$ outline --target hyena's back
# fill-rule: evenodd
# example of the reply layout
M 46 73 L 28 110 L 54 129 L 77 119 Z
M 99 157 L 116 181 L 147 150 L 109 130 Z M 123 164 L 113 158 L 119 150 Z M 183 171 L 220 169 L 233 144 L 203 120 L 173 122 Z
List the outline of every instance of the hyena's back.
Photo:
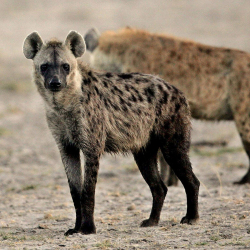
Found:
M 100 70 L 123 72 L 141 72 L 159 75 L 176 86 L 183 91 L 189 100 L 193 118 L 212 120 L 233 120 L 233 113 L 231 105 L 231 91 L 228 84 L 233 81 L 235 85 L 238 78 L 242 78 L 241 72 L 250 75 L 249 67 L 245 67 L 250 63 L 250 55 L 241 51 L 209 46 L 160 34 L 152 34 L 144 31 L 128 28 L 115 32 L 109 31 L 102 34 L 98 39 L 97 47 L 93 51 L 91 58 L 92 66 Z

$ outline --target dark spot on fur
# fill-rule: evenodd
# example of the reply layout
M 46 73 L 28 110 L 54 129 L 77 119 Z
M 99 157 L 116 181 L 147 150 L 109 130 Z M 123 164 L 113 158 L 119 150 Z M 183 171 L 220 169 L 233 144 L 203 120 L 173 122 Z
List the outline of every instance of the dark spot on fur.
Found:
M 179 110 L 181 106 L 180 107 L 180 103 L 177 103 L 175 106 L 175 112 L 177 113 Z
M 180 91 L 174 86 L 171 87 L 174 89 L 174 93 L 176 94 Z
M 92 79 L 93 81 L 97 82 L 98 81 L 96 77 L 94 75 L 92 71 L 89 71 L 88 74 Z
M 153 85 L 149 86 L 149 87 L 144 89 L 145 94 L 147 97 L 148 102 L 151 103 L 152 101 L 152 97 L 156 96 L 155 95 L 155 92 L 154 85 Z
M 200 47 L 197 49 L 201 52 L 205 53 L 209 55 L 212 51 L 210 48 L 206 48 Z
M 129 91 L 130 91 L 130 86 L 126 84 L 125 87 L 126 90 Z
M 125 104 L 123 105 L 122 106 L 122 110 L 125 112 L 129 111 L 128 110 L 128 109 Z
M 171 51 L 170 53 L 170 57 L 175 57 L 176 55 L 176 51 Z
M 109 108 L 109 105 L 107 99 L 104 99 L 104 103 L 106 108 Z
M 127 102 L 127 105 L 130 107 L 133 105 L 129 102 Z
M 99 94 L 99 90 L 96 86 L 94 87 L 97 94 L 98 96 Z
M 104 79 L 103 83 L 105 88 L 108 88 L 108 84 Z
M 138 98 L 140 102 L 143 102 L 144 101 L 143 97 L 139 94 L 138 93 Z
M 163 91 L 163 88 L 161 84 L 158 84 L 157 86 L 160 91 Z
M 177 98 L 175 95 L 172 95 L 171 102 L 175 101 Z
M 129 100 L 135 102 L 137 102 L 137 98 L 132 94 L 131 95 L 128 99 Z
M 89 92 L 87 95 L 87 97 L 85 101 L 85 102 L 87 105 L 90 101 L 90 96 L 91 96 Z
M 120 102 L 121 105 L 125 104 L 125 102 L 123 98 L 119 96 Z
M 119 87 L 115 86 L 112 88 L 121 95 L 123 95 L 123 91 L 118 88 Z
M 180 60 L 182 59 L 182 55 L 181 54 L 177 56 L 177 59 Z
M 146 83 L 150 82 L 150 80 L 146 78 L 144 78 L 143 77 L 142 82 Z
M 128 128 L 132 127 L 131 126 L 128 122 L 124 122 L 124 126 Z
M 163 103 L 167 103 L 168 99 L 168 94 L 165 90 L 163 96 L 162 101 Z
M 122 73 L 124 74 L 118 74 L 119 77 L 123 79 L 130 79 L 134 77 L 130 74 Z
M 107 74 L 106 72 L 106 77 L 110 78 L 114 75 L 112 73 L 108 72 Z
M 109 104 L 113 107 L 111 108 L 115 109 L 116 111 L 120 110 L 118 106 L 114 103 L 111 103 L 113 102 L 109 100 Z
M 84 102 L 84 98 L 82 97 L 80 97 L 80 102 L 83 103 Z
M 147 96 L 147 99 L 148 103 L 152 103 L 152 98 L 149 96 Z
M 192 63 L 190 63 L 188 64 L 191 70 L 193 70 L 195 67 L 196 66 Z
M 162 112 L 161 108 L 159 106 L 156 111 L 156 115 L 157 117 L 161 116 Z
M 83 80 L 83 81 L 85 85 L 89 85 L 91 82 L 90 78 L 86 78 L 84 79 Z

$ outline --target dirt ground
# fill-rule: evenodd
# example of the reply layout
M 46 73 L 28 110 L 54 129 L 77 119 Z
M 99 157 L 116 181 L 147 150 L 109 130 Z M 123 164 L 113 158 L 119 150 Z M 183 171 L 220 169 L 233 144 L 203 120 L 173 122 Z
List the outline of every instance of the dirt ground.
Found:
M 217 123 L 200 121 L 193 121 L 191 160 L 195 173 L 201 182 L 199 201 L 200 223 L 194 226 L 178 224 L 186 212 L 186 200 L 184 190 L 181 184 L 177 187 L 170 187 L 164 205 L 159 226 L 150 228 L 139 228 L 140 222 L 149 216 L 152 201 L 150 191 L 140 174 L 131 156 L 103 156 L 97 185 L 95 216 L 97 235 L 76 235 L 65 237 L 64 232 L 74 225 L 75 215 L 65 173 L 55 144 L 46 124 L 43 103 L 31 81 L 31 61 L 25 59 L 22 53 L 22 43 L 25 37 L 35 29 L 46 39 L 55 36 L 64 39 L 70 30 L 76 30 L 83 34 L 93 26 L 102 31 L 119 28 L 128 25 L 153 31 L 167 33 L 212 45 L 230 47 L 250 51 L 250 1 L 244 0 L 233 1 L 227 0 L 212 1 L 208 0 L 195 0 L 191 1 L 177 0 L 166 1 L 162 0 L 106 1 L 65 1 L 1 0 L 0 5 L 0 85 L 0 249 L 233 249 L 250 249 L 250 185 L 234 186 L 233 182 L 239 180 L 248 169 L 248 160 L 242 146 L 234 124 L 230 122 Z M 214 146 L 202 145 L 202 141 L 211 142 Z M 88 63 L 89 56 L 87 53 L 82 59 Z

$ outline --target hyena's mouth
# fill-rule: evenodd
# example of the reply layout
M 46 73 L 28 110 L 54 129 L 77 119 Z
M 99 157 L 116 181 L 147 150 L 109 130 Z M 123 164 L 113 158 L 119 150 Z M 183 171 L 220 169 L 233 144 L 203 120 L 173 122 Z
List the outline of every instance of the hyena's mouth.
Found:
M 50 91 L 56 93 L 54 92 L 58 92 L 62 89 L 60 88 L 61 89 L 56 88 L 58 89 L 53 89 L 49 88 Z

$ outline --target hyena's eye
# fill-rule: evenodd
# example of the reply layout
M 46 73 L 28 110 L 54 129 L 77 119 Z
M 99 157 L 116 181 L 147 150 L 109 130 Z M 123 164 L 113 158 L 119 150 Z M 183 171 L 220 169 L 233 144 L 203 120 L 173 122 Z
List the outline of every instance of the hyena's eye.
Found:
M 45 73 L 48 68 L 48 64 L 42 64 L 40 67 L 42 73 Z
M 66 63 L 62 65 L 63 69 L 67 72 L 69 72 L 70 68 L 69 64 Z

